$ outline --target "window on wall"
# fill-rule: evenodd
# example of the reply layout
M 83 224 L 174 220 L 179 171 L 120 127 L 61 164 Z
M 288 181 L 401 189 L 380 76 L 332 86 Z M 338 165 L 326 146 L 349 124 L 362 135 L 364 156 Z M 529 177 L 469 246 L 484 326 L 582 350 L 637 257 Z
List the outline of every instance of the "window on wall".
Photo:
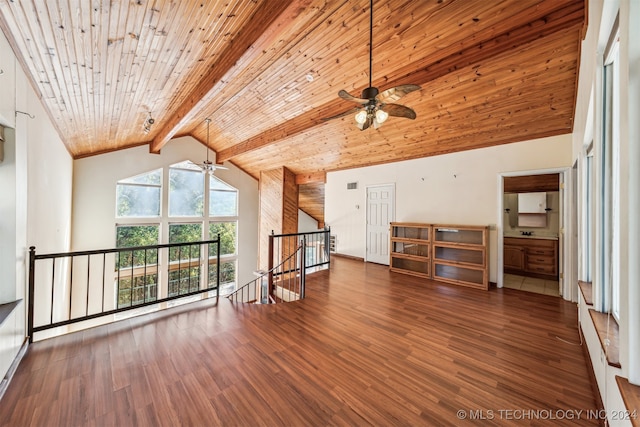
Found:
M 603 118 L 602 155 L 602 184 L 603 192 L 602 215 L 603 263 L 601 283 L 609 285 L 603 288 L 605 309 L 610 309 L 614 317 L 619 320 L 620 299 L 619 295 L 620 283 L 620 218 L 619 207 L 621 202 L 620 183 L 620 140 L 619 133 L 620 125 L 619 110 L 620 100 L 619 37 L 616 23 L 605 53 L 603 76 Z
M 237 255 L 238 191 L 226 183 L 214 176 L 209 176 L 209 238 L 214 239 L 218 234 L 220 238 L 220 275 L 221 293 L 229 293 L 235 289 L 236 281 Z M 209 283 L 215 283 L 219 267 L 211 262 L 217 256 L 216 247 L 211 246 L 209 256 L 211 268 L 209 270 Z
M 586 152 L 585 165 L 585 213 L 584 217 L 586 222 L 584 230 L 585 234 L 584 255 L 584 280 L 592 283 L 593 277 L 593 265 L 594 239 L 593 235 L 594 231 L 594 211 L 595 207 L 594 202 L 594 186 L 593 143 L 591 143 Z
M 166 176 L 168 185 L 164 188 L 162 184 L 162 169 L 153 171 L 122 180 L 117 183 L 117 216 L 120 220 L 116 227 L 118 248 L 163 243 L 185 243 L 160 254 L 125 252 L 118 262 L 118 307 L 149 301 L 158 297 L 184 295 L 202 288 L 215 285 L 219 268 L 220 278 L 220 294 L 227 294 L 236 288 L 238 219 L 238 190 L 216 177 L 204 174 L 198 166 L 186 161 L 170 165 Z M 220 265 L 218 266 L 217 246 L 212 245 L 203 254 L 199 245 L 191 245 L 187 243 L 214 239 L 220 234 Z M 155 264 L 160 260 L 168 265 L 145 272 L 142 268 L 136 268 L 145 256 Z M 167 200 L 163 213 L 161 199 Z
M 132 306 L 151 301 L 157 300 L 158 276 L 157 272 L 158 252 L 156 248 L 146 250 L 136 250 L 119 252 L 116 258 L 116 286 L 117 308 Z M 159 224 L 147 225 L 116 225 L 116 248 L 122 248 L 157 245 L 159 241 Z
M 593 218 L 588 218 L 590 225 L 589 234 L 593 231 L 594 237 L 592 260 L 593 281 L 598 310 L 610 313 L 619 321 L 620 293 L 620 222 L 619 207 L 621 202 L 620 175 L 620 121 L 619 117 L 620 95 L 619 45 L 618 26 L 616 18 L 603 58 L 602 79 L 602 101 L 600 113 L 601 132 L 594 145 L 593 154 L 587 152 L 587 164 L 588 184 L 594 187 L 588 193 L 587 203 L 596 207 L 589 211 L 594 213 Z

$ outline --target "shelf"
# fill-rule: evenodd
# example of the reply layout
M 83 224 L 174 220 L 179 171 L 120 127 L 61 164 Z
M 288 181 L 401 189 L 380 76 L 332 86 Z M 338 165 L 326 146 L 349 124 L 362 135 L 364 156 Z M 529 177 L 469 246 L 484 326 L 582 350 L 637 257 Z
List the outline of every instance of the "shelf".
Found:
M 465 229 L 460 227 L 450 226 L 434 226 L 434 242 L 452 243 L 457 244 L 475 245 L 484 246 L 485 244 L 485 237 L 482 229 Z
M 424 277 L 430 277 L 430 273 L 429 262 L 427 261 L 406 257 L 400 257 L 392 256 L 391 261 L 391 270 L 393 271 Z
M 415 243 L 420 241 L 414 241 L 404 240 L 400 241 L 392 238 L 392 253 L 395 254 L 412 255 L 429 258 L 430 246 L 424 243 Z
M 437 244 L 434 244 L 434 250 L 433 257 L 435 261 L 445 261 L 451 263 L 464 264 L 483 267 L 485 261 L 484 250 L 470 249 L 452 246 L 441 246 Z
M 446 264 L 435 261 L 434 260 L 433 279 L 461 285 L 485 289 L 489 288 L 485 283 L 485 269 L 480 269 L 457 265 Z
M 411 223 L 392 223 L 392 227 L 391 238 L 403 238 L 417 240 L 429 241 L 431 232 L 430 226 L 425 224 Z

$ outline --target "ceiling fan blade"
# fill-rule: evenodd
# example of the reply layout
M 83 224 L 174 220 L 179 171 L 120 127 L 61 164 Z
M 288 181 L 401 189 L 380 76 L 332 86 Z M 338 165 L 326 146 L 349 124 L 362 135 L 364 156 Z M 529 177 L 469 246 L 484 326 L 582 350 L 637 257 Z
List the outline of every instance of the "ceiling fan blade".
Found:
M 390 116 L 401 117 L 412 119 L 416 119 L 416 114 L 414 110 L 408 107 L 402 105 L 396 104 L 384 104 L 379 108 L 389 114 Z
M 411 84 L 406 84 L 390 88 L 380 93 L 376 98 L 379 102 L 384 103 L 393 102 L 398 100 L 405 95 L 411 92 L 421 89 L 421 87 L 417 85 Z
M 323 123 L 324 122 L 343 117 L 352 114 L 354 114 L 361 109 L 361 107 L 357 107 L 347 111 L 330 117 L 320 119 Z
M 369 99 L 358 98 L 353 96 L 344 90 L 340 90 L 338 93 L 339 97 L 348 101 L 355 102 L 363 105 L 369 103 Z

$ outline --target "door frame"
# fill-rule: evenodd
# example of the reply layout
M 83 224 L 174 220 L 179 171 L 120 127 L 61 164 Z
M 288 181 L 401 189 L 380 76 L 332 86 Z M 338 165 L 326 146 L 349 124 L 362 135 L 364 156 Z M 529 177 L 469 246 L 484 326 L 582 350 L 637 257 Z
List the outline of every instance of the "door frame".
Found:
M 560 181 L 564 186 L 561 190 L 560 207 L 559 254 L 559 266 L 560 296 L 566 300 L 572 301 L 575 294 L 576 296 L 577 277 L 573 277 L 573 270 L 570 262 L 575 262 L 576 254 L 571 254 L 571 238 L 575 224 L 571 220 L 571 210 L 578 208 L 570 203 L 573 191 L 571 167 L 553 168 L 499 173 L 497 178 L 498 190 L 498 205 L 496 225 L 497 235 L 497 269 L 496 280 L 498 288 L 502 288 L 504 283 L 504 256 L 503 252 L 504 244 L 504 226 L 503 222 L 504 202 L 504 177 L 549 174 L 560 174 Z
M 370 188 L 381 187 L 392 187 L 392 199 L 391 208 L 392 212 L 389 216 L 391 222 L 395 222 L 396 204 L 396 184 L 394 181 L 393 183 L 375 184 L 365 186 L 365 226 L 364 245 L 365 249 L 364 254 L 364 262 L 375 262 L 373 261 L 369 261 L 368 256 L 367 238 L 369 230 L 368 231 L 369 225 L 368 221 L 369 215 L 368 193 Z M 389 252 L 391 249 L 389 246 Z

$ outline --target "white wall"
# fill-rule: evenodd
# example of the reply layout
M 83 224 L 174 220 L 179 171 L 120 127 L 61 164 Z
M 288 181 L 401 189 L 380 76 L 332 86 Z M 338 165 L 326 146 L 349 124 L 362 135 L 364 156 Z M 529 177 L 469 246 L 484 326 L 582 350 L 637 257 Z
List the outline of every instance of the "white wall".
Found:
M 73 210 L 73 217 L 72 250 L 84 250 L 110 248 L 115 247 L 116 184 L 118 180 L 187 160 L 198 162 L 204 161 L 205 151 L 203 145 L 190 137 L 183 137 L 172 140 L 164 147 L 159 155 L 149 153 L 147 145 L 80 159 L 74 161 Z M 238 285 L 242 285 L 254 279 L 253 272 L 257 266 L 258 206 L 258 186 L 257 181 L 233 165 L 227 163 L 228 170 L 216 170 L 215 175 L 239 190 L 238 259 Z
M 396 183 L 396 221 L 419 222 L 460 225 L 495 225 L 490 233 L 490 281 L 496 282 L 497 258 L 497 233 L 502 231 L 502 216 L 498 211 L 499 198 L 502 197 L 498 178 L 500 173 L 564 167 L 569 167 L 571 159 L 571 135 L 566 135 L 504 145 L 363 168 L 327 173 L 325 219 L 337 239 L 337 253 L 365 258 L 366 204 L 366 187 L 375 184 Z M 358 182 L 357 190 L 346 190 L 347 182 Z
M 312 217 L 301 210 L 298 210 L 298 232 L 301 233 L 318 231 L 318 221 Z
M 26 311 L 28 246 L 35 246 L 38 252 L 65 251 L 69 249 L 71 205 L 72 160 L 43 108 L 39 98 L 30 85 L 24 72 L 20 67 L 3 34 L 0 34 L 0 56 L 4 73 L 0 75 L 0 115 L 4 124 L 14 128 L 6 131 L 7 139 L 11 139 L 11 156 L 7 163 L 0 164 L 2 193 L 10 196 L 0 196 L 3 201 L 11 200 L 13 215 L 8 214 L 8 220 L 13 228 L 12 237 L 13 249 L 1 254 L 11 260 L 0 269 L 1 303 L 13 299 L 22 301 L 7 320 L 0 327 L 0 376 L 4 376 L 26 337 Z M 1 175 L 8 170 L 13 170 L 8 178 Z M 15 110 L 27 113 L 33 117 L 20 113 Z M 0 220 L 5 221 L 4 214 Z

